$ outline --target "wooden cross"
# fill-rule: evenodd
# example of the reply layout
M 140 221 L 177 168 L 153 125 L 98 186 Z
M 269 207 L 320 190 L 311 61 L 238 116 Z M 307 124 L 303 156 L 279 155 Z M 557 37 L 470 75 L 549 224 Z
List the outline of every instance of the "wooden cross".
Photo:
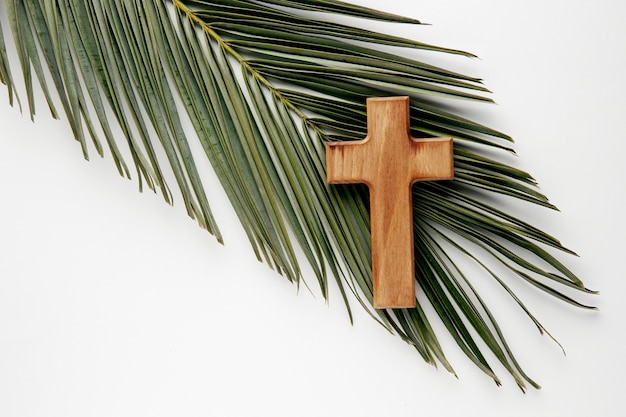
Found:
M 448 180 L 454 177 L 452 138 L 435 138 L 417 139 L 410 136 L 409 97 L 393 97 L 388 98 L 371 98 L 367 100 L 367 138 L 357 141 L 327 143 L 327 179 L 330 184 L 366 183 L 370 192 L 373 292 L 375 308 L 395 308 L 416 307 L 413 227 L 412 184 L 417 181 Z

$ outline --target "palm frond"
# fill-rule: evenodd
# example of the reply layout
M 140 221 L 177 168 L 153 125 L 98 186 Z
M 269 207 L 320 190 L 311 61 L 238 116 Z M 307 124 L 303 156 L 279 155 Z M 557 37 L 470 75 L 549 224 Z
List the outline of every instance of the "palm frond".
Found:
M 504 282 L 514 276 L 561 300 L 586 308 L 560 288 L 592 292 L 544 246 L 570 253 L 557 239 L 486 202 L 495 193 L 554 209 L 529 174 L 492 158 L 493 151 L 512 152 L 510 136 L 454 114 L 449 99 L 491 102 L 481 80 L 392 52 L 387 47 L 471 56 L 463 51 L 438 47 L 345 24 L 332 23 L 327 14 L 411 24 L 419 21 L 333 0 L 296 1 L 188 0 L 98 0 L 5 0 L 4 5 L 25 83 L 29 113 L 34 117 L 34 80 L 38 81 L 55 118 L 59 103 L 87 159 L 92 147 L 102 156 L 106 145 L 120 175 L 137 179 L 140 188 L 158 189 L 169 204 L 174 198 L 166 182 L 166 171 L 172 175 L 189 215 L 222 241 L 197 164 L 206 158 L 213 168 L 245 230 L 256 256 L 297 284 L 303 279 L 295 245 L 301 250 L 314 273 L 324 297 L 329 297 L 329 280 L 335 280 L 350 314 L 349 292 L 383 325 L 414 346 L 425 361 L 452 369 L 423 308 L 378 311 L 372 308 L 370 235 L 367 193 L 362 187 L 326 185 L 324 145 L 326 141 L 362 139 L 366 132 L 365 98 L 398 94 L 411 96 L 411 126 L 414 136 L 451 136 L 455 138 L 455 180 L 443 183 L 421 183 L 414 188 L 416 276 L 421 302 L 427 301 L 468 358 L 500 384 L 484 350 L 490 351 L 521 387 L 538 385 L 523 372 L 506 341 L 502 330 L 468 277 L 456 266 L 455 259 L 466 257 L 482 266 L 486 275 L 497 281 L 543 333 L 545 329 Z M 0 81 L 7 85 L 9 100 L 13 105 L 16 89 L 5 48 L 8 31 L 0 27 Z M 505 265 L 511 276 L 499 277 L 488 266 L 487 260 Z M 469 243 L 481 249 L 485 262 L 465 248 Z M 205 153 L 192 152 L 196 140 Z M 192 126 L 196 136 L 189 137 L 185 124 Z M 125 160 L 131 158 L 134 174 Z M 122 131 L 123 140 L 112 132 Z

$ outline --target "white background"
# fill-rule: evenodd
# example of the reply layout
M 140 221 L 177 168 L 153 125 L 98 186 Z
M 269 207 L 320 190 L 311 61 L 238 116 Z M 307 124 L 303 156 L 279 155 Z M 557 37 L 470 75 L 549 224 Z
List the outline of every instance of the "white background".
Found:
M 565 348 L 568 356 L 534 329 L 494 286 L 486 285 L 499 318 L 522 365 L 544 388 L 523 395 L 501 367 L 494 366 L 505 385 L 500 388 L 468 362 L 445 334 L 441 340 L 460 378 L 426 365 L 414 350 L 379 327 L 354 304 L 355 326 L 351 326 L 336 291 L 327 306 L 318 294 L 298 289 L 254 259 L 244 235 L 223 197 L 209 178 L 210 195 L 227 242 L 223 248 L 185 216 L 180 199 L 173 209 L 151 193 L 138 194 L 136 183 L 119 178 L 109 157 L 85 162 L 64 121 L 52 121 L 40 96 L 36 125 L 7 104 L 5 87 L 0 87 L 0 324 L 0 416 L 201 416 L 283 415 L 438 416 L 470 415 L 493 416 L 623 416 L 623 373 L 626 369 L 624 322 L 626 316 L 624 262 L 626 227 L 624 208 L 626 88 L 625 14 L 620 1 L 571 2 L 534 0 L 522 2 L 443 0 L 359 1 L 365 4 L 422 19 L 434 26 L 386 28 L 419 40 L 475 52 L 481 60 L 428 56 L 431 62 L 483 77 L 499 105 L 473 105 L 467 114 L 514 136 L 519 157 L 514 164 L 532 173 L 561 213 L 522 208 L 523 215 L 579 253 L 580 257 L 561 257 L 601 296 L 581 298 L 600 307 L 600 312 L 586 312 L 557 302 L 522 285 L 514 287 Z

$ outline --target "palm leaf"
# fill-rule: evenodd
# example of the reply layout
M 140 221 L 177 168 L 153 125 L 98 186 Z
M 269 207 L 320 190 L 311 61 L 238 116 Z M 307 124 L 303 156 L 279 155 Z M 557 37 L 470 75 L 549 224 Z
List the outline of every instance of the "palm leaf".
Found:
M 349 292 L 377 321 L 415 347 L 425 360 L 454 372 L 438 341 L 429 316 L 419 303 L 427 302 L 468 358 L 499 384 L 486 350 L 509 372 L 520 387 L 539 386 L 522 371 L 493 314 L 455 261 L 464 257 L 481 265 L 486 275 L 499 283 L 541 332 L 546 331 L 505 282 L 516 277 L 561 300 L 589 309 L 567 294 L 567 289 L 592 292 L 544 246 L 570 253 L 558 240 L 488 202 L 495 193 L 554 209 L 528 173 L 493 159 L 494 152 L 512 152 L 511 137 L 456 114 L 451 99 L 491 102 L 481 81 L 413 58 L 421 51 L 474 56 L 458 50 L 443 48 L 331 21 L 335 15 L 419 25 L 418 21 L 338 1 L 142 0 L 119 2 L 112 0 L 5 0 L 1 11 L 7 15 L 24 79 L 29 113 L 34 117 L 34 80 L 38 81 L 55 118 L 59 103 L 87 159 L 92 147 L 102 156 L 106 145 L 120 175 L 136 178 L 140 188 L 158 189 L 169 204 L 179 193 L 189 215 L 221 241 L 221 236 L 211 212 L 205 187 L 195 164 L 207 158 L 213 168 L 247 234 L 252 249 L 260 259 L 297 284 L 303 280 L 297 252 L 302 251 L 325 297 L 329 297 L 329 280 L 334 280 L 350 315 Z M 372 308 L 370 235 L 367 192 L 363 187 L 326 185 L 324 145 L 326 141 L 362 139 L 366 132 L 365 98 L 398 94 L 411 96 L 411 126 L 414 136 L 442 135 L 455 137 L 455 180 L 443 183 L 422 183 L 414 188 L 416 276 L 419 292 L 417 308 L 377 311 Z M 14 104 L 16 88 L 4 43 L 9 40 L 8 28 L 0 28 L 0 81 L 7 85 L 10 104 Z M 488 267 L 488 261 L 504 265 L 510 274 L 500 277 Z M 390 47 L 401 47 L 415 52 L 396 54 Z M 177 188 L 168 188 L 166 177 L 172 176 Z M 476 247 L 481 256 L 469 252 L 468 246 Z M 198 142 L 203 152 L 191 151 Z M 132 159 L 133 174 L 126 159 Z

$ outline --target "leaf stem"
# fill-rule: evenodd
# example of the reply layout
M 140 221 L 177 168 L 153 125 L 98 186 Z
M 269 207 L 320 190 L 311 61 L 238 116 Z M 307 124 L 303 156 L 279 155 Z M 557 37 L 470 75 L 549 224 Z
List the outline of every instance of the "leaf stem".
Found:
M 277 88 L 264 76 L 258 71 L 222 37 L 207 23 L 203 20 L 181 0 L 172 0 L 175 7 L 176 7 L 188 16 L 188 18 L 200 26 L 203 30 L 206 33 L 218 43 L 218 45 L 239 62 L 243 69 L 251 74 L 277 98 L 297 115 L 304 123 L 315 131 L 318 137 L 323 138 L 327 137 L 320 127 L 305 114 L 298 107 L 282 94 L 281 90 Z

